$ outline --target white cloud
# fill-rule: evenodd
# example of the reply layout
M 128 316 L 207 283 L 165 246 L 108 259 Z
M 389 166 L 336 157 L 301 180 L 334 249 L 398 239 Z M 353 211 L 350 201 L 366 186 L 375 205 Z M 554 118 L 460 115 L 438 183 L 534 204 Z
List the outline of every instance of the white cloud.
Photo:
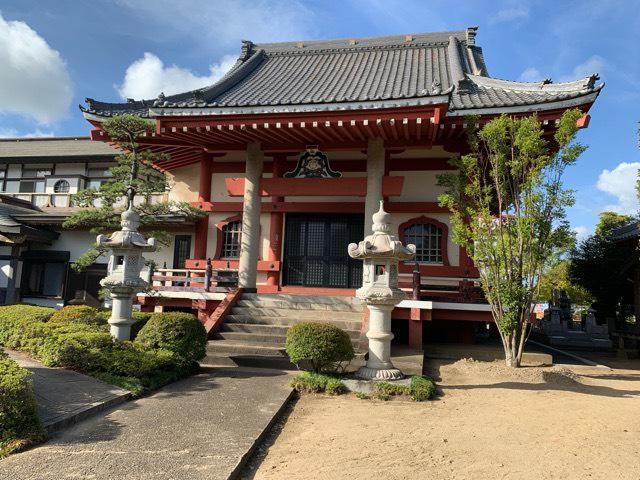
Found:
M 0 138 L 29 138 L 40 137 L 53 137 L 56 135 L 51 131 L 43 131 L 37 128 L 35 131 L 24 134 L 20 134 L 15 128 L 6 128 L 0 127 Z
M 320 30 L 322 23 L 310 8 L 297 0 L 209 0 L 205 2 L 198 0 L 117 0 L 118 4 L 138 16 L 147 24 L 150 19 L 166 25 L 161 34 L 166 37 L 176 32 L 179 36 L 191 36 L 210 49 L 212 45 L 222 46 L 225 50 L 231 46 L 239 49 L 239 39 L 247 39 L 258 42 L 269 42 L 291 40 L 300 40 L 312 38 L 312 31 Z
M 24 22 L 16 21 L 5 21 L 0 12 L 0 114 L 17 114 L 32 118 L 43 124 L 47 124 L 62 117 L 67 113 L 72 97 L 72 84 L 64 62 L 59 52 L 51 48 L 44 39 Z
M 590 234 L 591 233 L 589 229 L 585 226 L 577 226 L 573 228 L 573 230 L 576 234 L 576 238 L 577 242 L 580 242 L 587 238 Z
M 533 67 L 529 67 L 522 72 L 518 78 L 518 81 L 523 82 L 539 82 L 545 78 L 538 69 Z
M 221 62 L 210 66 L 208 76 L 199 76 L 186 69 L 174 65 L 166 66 L 161 59 L 152 53 L 146 52 L 143 57 L 135 61 L 127 68 L 124 79 L 121 85 L 116 87 L 120 95 L 124 98 L 144 99 L 155 98 L 162 92 L 166 95 L 170 95 L 200 88 L 210 85 L 220 79 L 233 65 L 237 58 L 233 56 L 226 56 L 222 58 Z
M 637 213 L 639 205 L 635 187 L 640 167 L 640 162 L 622 162 L 612 170 L 603 170 L 600 174 L 597 183 L 597 188 L 602 191 L 616 197 L 617 203 L 605 206 L 602 210 L 610 210 L 624 214 L 633 215 Z
M 529 7 L 525 5 L 514 5 L 507 7 L 500 10 L 494 16 L 490 18 L 490 22 L 496 24 L 494 23 L 508 22 L 520 19 L 527 18 L 529 15 Z
M 561 82 L 565 82 L 572 81 L 583 78 L 595 73 L 601 73 L 604 71 L 606 63 L 604 59 L 597 55 L 593 55 L 584 62 L 574 67 L 571 73 L 560 77 L 558 81 Z

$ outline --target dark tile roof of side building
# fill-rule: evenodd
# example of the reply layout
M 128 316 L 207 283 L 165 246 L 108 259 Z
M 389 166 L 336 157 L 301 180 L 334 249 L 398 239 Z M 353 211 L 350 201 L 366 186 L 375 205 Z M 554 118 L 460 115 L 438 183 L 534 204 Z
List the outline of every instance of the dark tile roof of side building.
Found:
M 0 161 L 4 162 L 34 159 L 49 159 L 53 161 L 57 158 L 71 159 L 76 158 L 106 158 L 122 153 L 114 147 L 104 142 L 92 142 L 89 137 L 39 137 L 37 138 L 14 138 L 0 139 Z
M 500 111 L 531 111 L 541 108 L 558 108 L 589 103 L 595 99 L 603 84 L 597 85 L 597 74 L 574 82 L 554 84 L 548 81 L 528 83 L 507 81 L 489 77 L 481 47 L 475 46 L 476 26 L 465 30 L 392 36 L 331 40 L 257 44 L 244 40 L 239 58 L 230 71 L 218 82 L 205 88 L 169 96 L 160 93 L 156 99 L 138 100 L 129 99 L 127 103 L 108 103 L 87 98 L 87 107 L 80 107 L 88 118 L 130 113 L 146 117 L 168 114 L 225 114 L 337 110 L 348 110 L 364 108 L 384 108 L 441 103 L 449 103 L 448 115 L 490 112 L 494 108 Z
M 625 241 L 631 239 L 637 239 L 640 235 L 640 227 L 638 221 L 634 219 L 634 221 L 624 226 L 614 229 L 611 234 L 611 240 L 615 242 Z

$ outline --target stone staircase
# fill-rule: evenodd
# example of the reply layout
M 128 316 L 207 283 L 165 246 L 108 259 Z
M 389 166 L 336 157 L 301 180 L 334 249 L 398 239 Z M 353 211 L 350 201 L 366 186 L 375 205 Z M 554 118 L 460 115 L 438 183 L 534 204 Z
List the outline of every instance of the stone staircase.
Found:
M 327 322 L 335 325 L 346 331 L 350 336 L 357 353 L 361 337 L 361 324 L 363 316 L 363 308 L 359 301 L 353 297 L 292 295 L 280 294 L 243 294 L 224 321 L 220 329 L 208 343 L 207 356 L 201 363 L 207 365 L 234 365 L 276 368 L 293 368 L 285 352 L 285 341 L 288 328 L 298 323 L 309 321 Z

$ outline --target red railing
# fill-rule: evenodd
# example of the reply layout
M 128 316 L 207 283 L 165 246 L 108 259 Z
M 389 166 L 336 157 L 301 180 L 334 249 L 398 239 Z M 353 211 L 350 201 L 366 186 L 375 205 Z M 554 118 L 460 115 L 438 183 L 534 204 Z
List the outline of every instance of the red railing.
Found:
M 466 278 L 459 281 L 457 285 L 451 285 L 431 284 L 421 283 L 421 275 L 418 262 L 416 262 L 412 275 L 412 300 L 419 300 L 423 299 L 434 300 L 451 301 L 465 303 L 486 303 L 482 289 L 474 284 L 474 282 Z
M 238 280 L 238 273 L 237 269 L 213 269 L 210 258 L 208 258 L 205 269 L 173 269 L 163 268 L 152 271 L 150 275 L 150 282 L 153 289 L 157 291 L 174 292 L 216 292 L 225 293 L 237 288 Z

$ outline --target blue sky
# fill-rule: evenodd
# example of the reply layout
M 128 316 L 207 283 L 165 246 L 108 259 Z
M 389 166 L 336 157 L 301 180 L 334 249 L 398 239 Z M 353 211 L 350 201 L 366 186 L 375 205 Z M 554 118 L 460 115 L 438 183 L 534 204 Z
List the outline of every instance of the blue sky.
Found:
M 598 212 L 607 209 L 636 214 L 638 206 L 633 187 L 640 160 L 637 135 L 640 107 L 640 0 L 525 1 L 353 0 L 328 1 L 196 0 L 0 0 L 0 136 L 67 135 L 87 135 L 89 128 L 76 107 L 87 97 L 116 101 L 129 97 L 155 97 L 160 90 L 168 94 L 206 85 L 224 73 L 239 52 L 241 38 L 258 42 L 396 34 L 457 29 L 479 24 L 477 43 L 483 48 L 490 75 L 498 78 L 533 81 L 551 77 L 555 82 L 578 78 L 597 72 L 607 84 L 591 112 L 593 122 L 579 137 L 590 148 L 566 176 L 567 185 L 576 190 L 576 204 L 568 214 L 580 236 L 592 231 Z

